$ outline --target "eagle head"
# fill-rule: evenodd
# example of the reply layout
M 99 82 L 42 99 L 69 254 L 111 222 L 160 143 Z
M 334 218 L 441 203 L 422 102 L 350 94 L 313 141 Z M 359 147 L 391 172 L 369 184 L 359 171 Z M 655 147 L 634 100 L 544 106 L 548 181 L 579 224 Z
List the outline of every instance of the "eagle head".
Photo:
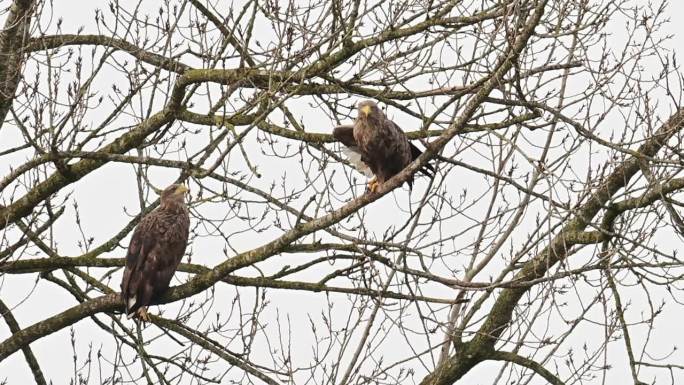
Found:
M 370 100 L 365 100 L 357 103 L 358 113 L 358 118 L 368 118 L 372 116 L 378 116 L 378 113 L 382 113 L 381 112 L 377 105 L 374 101 Z
M 163 190 L 161 194 L 161 198 L 162 204 L 169 202 L 179 203 L 184 203 L 186 193 L 190 190 L 183 184 L 172 184 Z

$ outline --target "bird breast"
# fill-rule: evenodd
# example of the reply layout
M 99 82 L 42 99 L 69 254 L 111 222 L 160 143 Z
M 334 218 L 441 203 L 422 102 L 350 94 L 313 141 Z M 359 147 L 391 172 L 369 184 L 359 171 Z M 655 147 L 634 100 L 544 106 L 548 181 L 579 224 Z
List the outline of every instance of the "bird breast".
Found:
M 380 124 L 377 124 L 367 119 L 365 120 L 358 120 L 354 126 L 353 134 L 354 138 L 362 152 L 366 153 L 376 151 L 382 146 L 386 135 Z

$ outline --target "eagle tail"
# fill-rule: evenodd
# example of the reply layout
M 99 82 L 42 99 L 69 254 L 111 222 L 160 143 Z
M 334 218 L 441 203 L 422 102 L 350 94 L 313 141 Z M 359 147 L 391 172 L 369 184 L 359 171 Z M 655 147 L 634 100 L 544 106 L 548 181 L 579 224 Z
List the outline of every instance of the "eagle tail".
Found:
M 424 165 L 419 171 L 420 172 L 428 177 L 432 178 L 435 174 L 436 170 L 432 164 L 428 163 Z
M 435 167 L 430 163 L 427 163 L 418 171 L 425 175 L 431 178 L 435 175 L 436 171 Z M 409 142 L 411 151 L 412 159 L 413 160 L 417 159 L 422 153 L 422 151 L 412 143 Z
M 132 296 L 127 298 L 126 303 L 126 308 L 127 318 L 130 319 L 133 317 L 137 308 L 136 306 L 137 300 L 135 296 Z

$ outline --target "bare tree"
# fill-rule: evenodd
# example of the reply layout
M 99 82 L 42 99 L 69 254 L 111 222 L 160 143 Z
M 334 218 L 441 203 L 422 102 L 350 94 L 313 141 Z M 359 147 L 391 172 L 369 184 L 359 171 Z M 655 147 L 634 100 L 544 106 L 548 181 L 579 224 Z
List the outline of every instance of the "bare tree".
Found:
M 683 81 L 666 27 L 670 11 L 666 5 L 624 0 L 332 1 L 287 2 L 248 0 L 239 4 L 214 1 L 126 2 L 114 0 L 100 8 L 36 0 L 4 1 L 4 27 L 0 35 L 0 286 L 0 381 L 31 374 L 36 383 L 129 383 L 406 384 L 501 383 L 605 384 L 621 378 L 635 383 L 679 383 L 684 377 L 684 355 L 677 350 L 682 296 L 682 197 Z M 154 188 L 185 181 L 191 188 L 191 245 L 170 288 L 146 325 L 126 320 L 118 293 L 127 241 L 138 220 L 159 203 Z M 373 194 L 365 192 L 365 178 L 348 164 L 331 135 L 332 127 L 353 121 L 356 102 L 374 98 L 425 153 Z M 438 168 L 435 178 L 417 177 L 412 192 L 403 184 L 430 160 Z

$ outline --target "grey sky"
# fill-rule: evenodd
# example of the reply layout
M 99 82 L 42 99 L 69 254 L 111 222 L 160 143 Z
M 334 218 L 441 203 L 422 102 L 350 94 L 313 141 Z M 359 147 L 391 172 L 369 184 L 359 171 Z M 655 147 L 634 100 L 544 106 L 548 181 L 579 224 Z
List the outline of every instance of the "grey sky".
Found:
M 82 224 L 96 244 L 110 237 L 140 211 L 136 188 L 132 184 L 134 169 L 130 165 L 110 164 L 66 189 L 79 204 Z M 85 355 L 92 342 L 93 358 L 100 348 L 106 358 L 114 354 L 113 338 L 106 336 L 89 321 L 82 322 L 30 344 L 46 375 L 57 384 L 65 383 L 74 374 L 69 335 L 73 329 L 78 355 Z M 268 299 L 281 305 L 279 314 L 282 319 L 286 310 L 295 337 L 292 342 L 293 358 L 304 367 L 313 342 L 308 315 L 318 319 L 328 300 L 333 303 L 332 322 L 341 326 L 348 319 L 350 308 L 344 296 L 299 293 L 296 299 L 287 291 L 270 290 Z M 34 275 L 0 276 L 0 294 L 5 301 L 18 309 L 15 314 L 20 325 L 27 326 L 74 305 L 75 301 L 49 284 L 36 283 Z M 371 236 L 380 237 L 393 223 L 388 224 L 388 218 L 397 214 L 408 218 L 408 212 L 398 213 L 407 207 L 408 189 L 403 187 L 365 209 L 368 227 L 372 230 Z M 79 26 L 84 26 L 84 33 L 93 33 L 94 8 L 108 9 L 105 1 L 55 3 L 54 19 L 63 18 L 63 33 L 75 33 Z M 682 342 L 680 327 L 683 310 L 681 306 L 668 306 L 654 331 L 652 339 L 661 342 L 654 349 L 665 355 Z M 250 184 L 266 189 L 287 173 L 297 173 L 295 163 L 280 162 L 255 152 L 252 160 L 258 162 L 260 170 L 269 170 L 262 178 L 251 177 Z M 247 222 L 235 228 L 229 246 L 239 252 L 251 249 L 278 235 L 273 229 L 257 234 Z M 195 242 L 191 247 L 193 261 L 210 267 L 224 260 L 222 243 L 208 237 Z M 0 380 L 6 378 L 9 384 L 31 383 L 33 380 L 21 353 L 16 353 L 0 364 Z M 77 245 L 81 235 L 70 226 L 60 226 L 54 233 L 61 255 L 77 255 L 81 253 Z M 336 124 L 320 112 L 303 113 L 310 110 L 305 101 L 296 102 L 308 131 L 327 132 Z M 619 344 L 611 344 L 609 355 L 620 358 L 620 364 L 609 371 L 607 383 L 626 383 L 631 376 L 622 358 L 625 354 Z M 480 180 L 477 175 L 465 171 L 445 182 L 456 190 L 468 185 L 470 199 L 477 197 Z M 223 285 L 216 289 L 215 312 L 230 312 L 236 288 Z M 676 20 L 667 25 L 664 32 L 674 36 L 665 44 L 676 52 L 684 45 L 684 24 Z M 489 365 L 480 365 L 469 373 L 461 383 L 490 383 L 494 373 Z M 389 337 L 396 339 L 382 355 L 387 361 L 403 358 L 404 337 L 394 333 Z M 161 188 L 174 180 L 178 172 L 157 168 L 150 175 L 150 182 Z M 407 131 L 417 128 L 419 123 L 397 110 L 390 108 L 387 113 Z M 342 186 L 347 179 L 341 172 L 346 172 L 357 178 L 356 195 L 363 193 L 363 175 L 341 170 L 334 180 L 335 186 Z M 578 332 L 568 344 L 575 346 L 577 356 L 581 355 L 581 345 L 592 339 L 584 333 L 596 333 L 596 329 Z M 270 307 L 262 315 L 264 324 L 275 331 L 276 308 Z M 17 143 L 21 140 L 16 131 L 1 130 L 0 143 Z M 273 272 L 288 264 L 288 259 L 277 257 L 261 268 Z M 684 1 L 673 1 L 667 11 L 675 19 L 684 13 Z M 641 379 L 668 384 L 669 378 L 662 372 L 647 373 Z M 440 286 L 425 287 L 426 293 L 447 298 L 453 293 Z M 222 215 L 216 205 L 198 209 L 196 213 L 218 218 Z M 417 200 L 428 182 L 424 178 L 417 181 L 411 200 Z M 580 310 L 573 298 L 582 297 L 582 292 L 564 297 L 571 312 Z M 242 306 L 249 306 L 255 291 L 241 290 Z M 612 32 L 617 46 L 623 39 L 621 25 L 615 24 Z M 181 303 L 164 306 L 164 313 L 171 316 L 181 309 Z M 1 176 L 24 159 L 18 157 L 15 164 L 0 164 Z M 684 370 L 672 371 L 676 383 L 684 383 Z M 255 34 L 272 35 L 267 24 L 261 24 Z M 0 321 L 0 340 L 10 335 L 6 325 Z M 194 222 L 205 234 L 213 231 L 208 225 Z M 108 285 L 117 289 L 120 276 L 116 274 Z M 247 276 L 258 275 L 255 269 L 245 269 L 239 272 Z M 126 251 L 119 248 L 108 257 L 123 257 Z M 483 277 L 497 274 L 495 265 L 483 273 Z M 673 245 L 663 238 L 663 246 L 667 248 L 682 247 L 679 243 Z M 238 167 L 245 167 L 244 159 L 230 159 Z M 174 280 L 175 284 L 185 281 L 186 275 L 178 274 Z M 677 351 L 675 361 L 684 362 L 684 353 Z M 417 364 L 416 382 L 425 374 Z M 256 353 L 268 354 L 262 342 Z M 408 318 L 405 323 L 418 327 L 418 321 Z M 152 15 L 159 6 L 148 1 Z M 205 294 L 200 294 L 190 300 L 202 302 Z M 590 166 L 579 160 L 578 169 Z M 459 148 L 458 139 L 449 146 Z M 309 195 L 300 197 L 299 202 L 305 202 Z M 533 384 L 542 384 L 536 376 Z M 317 271 L 313 271 L 309 277 L 316 277 Z M 178 153 L 178 159 L 183 160 L 183 153 Z M 66 223 L 75 224 L 71 217 Z M 196 144 L 188 143 L 189 150 Z M 102 79 L 103 85 L 111 79 Z M 156 306 L 152 311 L 160 312 Z

